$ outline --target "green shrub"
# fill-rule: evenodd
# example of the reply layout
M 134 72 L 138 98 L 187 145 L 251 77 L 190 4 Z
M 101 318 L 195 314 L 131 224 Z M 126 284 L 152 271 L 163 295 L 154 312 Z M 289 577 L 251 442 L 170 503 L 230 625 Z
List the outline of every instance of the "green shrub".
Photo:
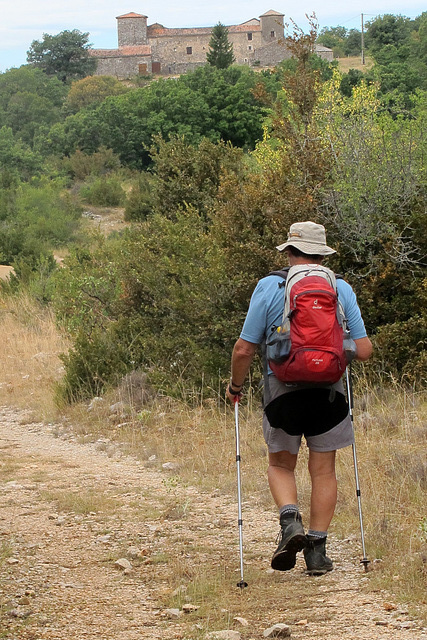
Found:
M 374 339 L 374 358 L 369 368 L 382 376 L 386 374 L 390 379 L 401 380 L 417 388 L 425 387 L 427 380 L 427 316 L 416 315 L 406 321 L 389 324 L 379 328 Z
M 153 186 L 153 178 L 146 172 L 142 172 L 133 184 L 130 191 L 127 196 L 125 204 L 125 221 L 140 221 L 146 219 L 153 209 L 153 196 L 152 192 Z
M 117 176 L 113 175 L 108 177 L 102 176 L 94 179 L 82 186 L 80 194 L 85 201 L 89 204 L 99 206 L 114 207 L 118 207 L 123 205 L 125 198 L 125 192 L 122 187 L 121 182 Z
M 75 151 L 69 158 L 64 159 L 63 163 L 68 173 L 74 178 L 79 180 L 83 180 L 92 175 L 100 176 L 116 170 L 120 167 L 120 159 L 111 149 L 101 146 L 97 152 L 90 154 L 85 153 L 80 150 Z
M 111 335 L 98 329 L 88 336 L 81 332 L 74 343 L 74 347 L 67 354 L 63 354 L 61 358 L 66 369 L 66 375 L 63 382 L 57 386 L 57 400 L 69 402 L 81 401 L 103 393 L 108 385 L 117 383 L 129 368 L 128 357 L 122 344 L 118 341 L 111 339 Z
M 13 265 L 17 274 L 22 275 L 28 271 L 37 270 L 40 257 L 46 257 L 52 254 L 52 249 L 63 245 L 73 239 L 79 225 L 81 210 L 71 195 L 63 190 L 63 185 L 61 181 L 49 181 L 47 178 L 11 187 L 0 191 L 0 203 L 2 207 L 0 215 L 0 259 L 3 263 Z

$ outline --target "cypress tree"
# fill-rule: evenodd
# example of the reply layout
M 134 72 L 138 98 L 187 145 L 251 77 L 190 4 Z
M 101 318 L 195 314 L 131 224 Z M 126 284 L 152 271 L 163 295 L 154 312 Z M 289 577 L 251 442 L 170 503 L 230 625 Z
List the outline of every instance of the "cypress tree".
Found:
M 219 69 L 224 69 L 230 66 L 234 61 L 233 46 L 228 39 L 228 31 L 226 27 L 219 22 L 218 24 L 213 27 L 212 34 L 209 44 L 209 50 L 207 54 L 207 61 L 210 65 L 218 68 Z

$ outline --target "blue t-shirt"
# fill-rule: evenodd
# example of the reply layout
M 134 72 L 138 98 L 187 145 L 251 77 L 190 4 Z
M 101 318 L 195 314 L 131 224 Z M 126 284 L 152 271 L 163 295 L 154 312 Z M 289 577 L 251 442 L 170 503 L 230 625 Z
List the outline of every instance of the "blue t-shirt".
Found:
M 240 337 L 249 342 L 256 344 L 260 344 L 266 336 L 270 335 L 272 327 L 281 325 L 284 307 L 284 288 L 278 286 L 283 280 L 282 276 L 270 275 L 259 281 L 252 295 L 249 308 Z M 337 292 L 343 307 L 352 339 L 356 340 L 367 336 L 360 310 L 357 303 L 356 296 L 350 285 L 342 279 L 337 279 Z

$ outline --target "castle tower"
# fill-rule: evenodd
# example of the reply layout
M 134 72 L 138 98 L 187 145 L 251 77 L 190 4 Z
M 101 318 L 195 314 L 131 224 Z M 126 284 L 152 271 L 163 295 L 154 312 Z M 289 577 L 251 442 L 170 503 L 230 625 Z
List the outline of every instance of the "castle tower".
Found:
M 284 37 L 284 14 L 281 13 L 274 10 L 270 10 L 260 16 L 261 26 L 261 31 L 263 43 L 267 43 L 272 42 Z
M 118 39 L 118 47 L 146 45 L 147 43 L 147 16 L 131 12 L 117 17 Z

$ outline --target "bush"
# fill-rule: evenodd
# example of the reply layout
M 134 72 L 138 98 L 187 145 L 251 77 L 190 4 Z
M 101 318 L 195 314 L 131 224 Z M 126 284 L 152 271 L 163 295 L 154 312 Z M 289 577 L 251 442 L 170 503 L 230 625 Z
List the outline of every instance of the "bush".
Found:
M 111 76 L 88 76 L 84 78 L 73 82 L 67 96 L 65 103 L 65 108 L 72 113 L 76 113 L 81 109 L 100 104 L 104 100 L 108 97 L 118 95 L 125 93 L 129 90 L 122 82 Z
M 427 381 L 427 316 L 416 315 L 405 322 L 396 322 L 379 328 L 374 340 L 374 359 L 369 368 L 382 376 L 387 375 L 392 379 L 405 381 L 416 388 L 424 388 Z
M 37 270 L 40 258 L 50 255 L 54 247 L 61 246 L 73 239 L 74 235 L 78 228 L 81 211 L 71 196 L 63 191 L 63 185 L 61 181 L 56 182 L 43 179 L 29 184 L 25 183 L 0 190 L 0 201 L 3 205 L 0 218 L 0 259 L 3 263 L 13 265 L 20 276 L 28 271 Z
M 130 192 L 128 193 L 125 204 L 125 214 L 124 219 L 127 221 L 141 221 L 147 218 L 147 216 L 153 211 L 153 197 L 152 193 L 153 187 L 153 178 L 146 172 L 141 172 L 131 188 Z
M 83 180 L 91 175 L 99 176 L 104 175 L 112 171 L 117 170 L 120 166 L 120 162 L 119 158 L 111 149 L 101 146 L 98 151 L 92 154 L 85 153 L 80 150 L 75 151 L 71 156 L 63 161 L 66 170 L 72 177 L 79 180 Z
M 122 187 L 121 182 L 117 176 L 112 176 L 106 177 L 102 176 L 92 180 L 81 188 L 80 194 L 87 203 L 92 205 L 109 207 L 118 207 L 123 205 L 125 198 L 125 193 Z
M 114 339 L 111 339 L 111 335 L 98 329 L 88 336 L 81 332 L 74 344 L 74 348 L 70 350 L 68 354 L 62 354 L 61 358 L 66 369 L 66 376 L 63 382 L 57 387 L 57 400 L 69 402 L 81 401 L 91 397 L 101 395 L 109 384 L 117 384 L 120 379 L 128 370 L 128 358 L 122 344 Z

